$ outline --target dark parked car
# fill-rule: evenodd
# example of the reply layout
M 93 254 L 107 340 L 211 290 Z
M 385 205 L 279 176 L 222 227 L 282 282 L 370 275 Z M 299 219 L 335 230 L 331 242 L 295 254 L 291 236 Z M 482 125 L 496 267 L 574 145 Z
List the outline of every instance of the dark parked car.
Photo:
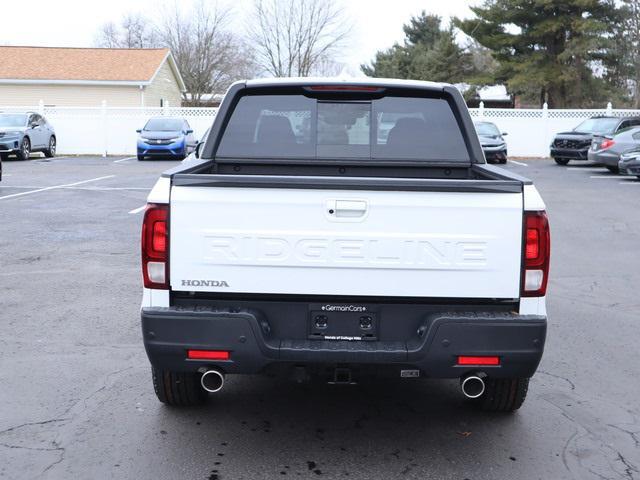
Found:
M 630 150 L 640 147 L 640 127 L 634 127 L 622 131 L 614 135 L 601 137 L 599 136 L 594 138 L 592 145 L 588 153 L 588 159 L 601 164 L 606 167 L 609 171 L 616 173 L 619 171 L 619 163 L 622 154 Z
M 588 161 L 588 152 L 591 146 L 594 137 L 610 135 L 633 126 L 640 126 L 640 117 L 621 117 L 600 116 L 587 119 L 579 125 L 573 131 L 557 133 L 550 147 L 550 155 L 558 165 L 567 165 L 571 160 Z
M 474 122 L 475 127 L 487 162 L 507 163 L 507 147 L 503 137 L 508 134 L 499 131 L 496 125 L 490 122 Z
M 137 156 L 138 160 L 143 160 L 148 157 L 170 157 L 184 159 L 187 155 L 194 150 L 197 143 L 192 130 L 187 121 L 181 118 L 159 117 L 155 117 L 148 120 L 144 128 L 136 131 L 140 134 L 137 143 Z
M 0 113 L 0 156 L 4 159 L 14 153 L 19 160 L 27 160 L 32 152 L 39 151 L 44 153 L 46 157 L 54 157 L 57 143 L 55 132 L 53 128 L 42 115 L 34 112 L 27 112 L 25 113 Z
M 620 173 L 628 175 L 636 175 L 640 180 L 640 147 L 636 148 L 636 149 L 622 153 L 618 166 Z

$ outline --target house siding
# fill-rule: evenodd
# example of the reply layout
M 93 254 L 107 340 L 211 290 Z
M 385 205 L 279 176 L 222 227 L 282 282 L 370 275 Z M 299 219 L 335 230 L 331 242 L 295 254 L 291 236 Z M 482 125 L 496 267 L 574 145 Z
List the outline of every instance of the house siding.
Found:
M 99 106 L 104 99 L 109 106 L 117 106 L 124 107 L 141 106 L 141 92 L 139 86 L 108 86 L 86 85 L 57 85 L 35 84 L 0 84 L 0 106 L 32 106 L 37 105 L 41 99 L 45 105 L 54 106 Z
M 144 104 L 148 107 L 159 107 L 162 99 L 165 105 L 168 102 L 170 106 L 181 106 L 182 100 L 181 92 L 178 81 L 168 61 L 165 61 L 155 77 L 152 83 L 144 89 Z

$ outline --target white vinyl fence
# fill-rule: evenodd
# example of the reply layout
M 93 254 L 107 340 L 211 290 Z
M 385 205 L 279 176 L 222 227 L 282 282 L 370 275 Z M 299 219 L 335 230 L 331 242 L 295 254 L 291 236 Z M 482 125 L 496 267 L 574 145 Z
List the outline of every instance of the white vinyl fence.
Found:
M 640 110 L 627 110 L 613 109 L 610 103 L 605 109 L 582 109 L 578 110 L 560 109 L 547 109 L 545 103 L 545 108 L 539 109 L 493 109 L 483 108 L 482 103 L 479 109 L 470 109 L 470 114 L 474 120 L 483 120 L 495 123 L 500 130 L 508 134 L 505 139 L 508 147 L 509 156 L 524 157 L 548 157 L 550 144 L 556 133 L 571 130 L 587 118 L 600 115 L 623 116 L 640 115 Z
M 201 137 L 210 126 L 216 114 L 217 108 L 165 107 L 152 108 L 140 107 L 112 107 L 104 104 L 96 107 L 50 107 L 42 105 L 27 107 L 0 107 L 0 112 L 13 112 L 35 111 L 43 114 L 55 128 L 58 140 L 58 154 L 63 155 L 83 154 L 102 155 L 134 155 L 136 151 L 136 129 L 142 128 L 150 117 L 163 115 L 183 117 L 189 122 L 197 138 Z M 521 157 L 548 157 L 550 143 L 555 133 L 572 129 L 586 118 L 597 115 L 612 115 L 617 116 L 640 115 L 640 110 L 625 110 L 613 109 L 610 104 L 604 109 L 582 110 L 538 109 L 491 109 L 485 108 L 469 109 L 473 120 L 485 120 L 495 123 L 501 131 L 509 133 L 506 139 L 510 156 Z
M 211 125 L 216 114 L 217 108 L 147 107 L 110 107 L 104 104 L 96 107 L 50 107 L 41 105 L 33 107 L 0 107 L 0 112 L 16 112 L 33 111 L 43 114 L 55 129 L 57 140 L 57 155 L 89 154 L 94 155 L 136 155 L 136 129 L 142 128 L 151 116 L 172 116 L 185 118 L 193 129 L 196 138 L 200 138 Z

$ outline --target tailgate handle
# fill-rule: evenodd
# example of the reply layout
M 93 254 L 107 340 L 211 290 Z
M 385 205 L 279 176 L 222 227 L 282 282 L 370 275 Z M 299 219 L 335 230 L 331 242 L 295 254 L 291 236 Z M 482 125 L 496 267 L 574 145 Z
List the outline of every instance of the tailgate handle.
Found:
M 352 218 L 356 218 L 364 216 L 367 210 L 367 202 L 362 200 L 335 200 L 335 216 L 341 218 L 351 217 Z

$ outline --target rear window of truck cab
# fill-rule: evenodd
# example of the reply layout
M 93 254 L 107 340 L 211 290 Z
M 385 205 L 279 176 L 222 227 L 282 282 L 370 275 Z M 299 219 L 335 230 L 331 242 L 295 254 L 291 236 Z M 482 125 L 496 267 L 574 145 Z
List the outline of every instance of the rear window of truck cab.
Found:
M 471 162 L 464 138 L 449 101 L 445 98 L 409 96 L 387 96 L 369 99 L 322 98 L 315 98 L 301 94 L 247 94 L 239 98 L 229 118 L 216 154 L 218 158 L 279 159 L 417 160 L 440 162 Z

